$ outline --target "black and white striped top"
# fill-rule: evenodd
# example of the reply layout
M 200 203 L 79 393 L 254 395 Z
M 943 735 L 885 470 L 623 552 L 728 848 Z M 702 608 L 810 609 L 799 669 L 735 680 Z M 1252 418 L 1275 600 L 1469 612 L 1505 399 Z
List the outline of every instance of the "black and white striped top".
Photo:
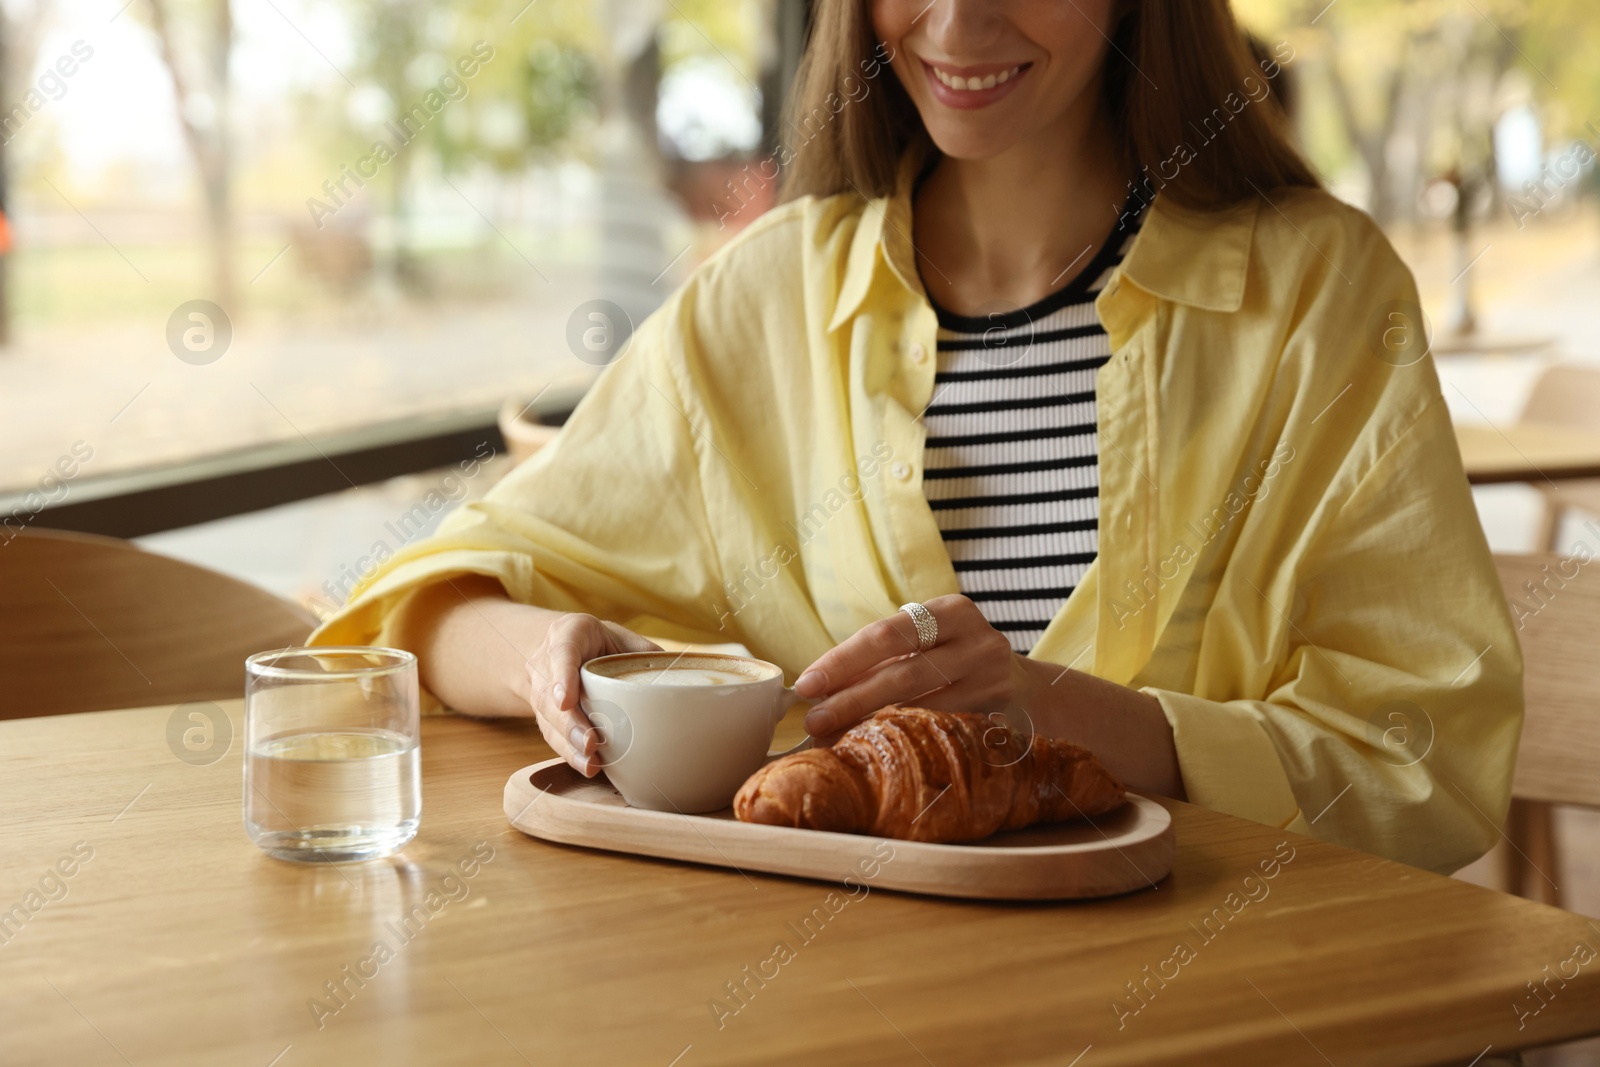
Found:
M 1116 229 L 1067 286 L 1027 308 L 979 317 L 958 316 L 938 307 L 938 361 L 933 400 L 923 415 L 926 429 L 924 486 L 964 594 L 973 599 L 991 625 L 1006 633 L 1015 652 L 1028 653 L 1097 555 L 1099 514 L 1095 374 L 1111 357 L 1109 339 L 1095 312 L 1094 301 L 1131 245 L 1142 216 Z

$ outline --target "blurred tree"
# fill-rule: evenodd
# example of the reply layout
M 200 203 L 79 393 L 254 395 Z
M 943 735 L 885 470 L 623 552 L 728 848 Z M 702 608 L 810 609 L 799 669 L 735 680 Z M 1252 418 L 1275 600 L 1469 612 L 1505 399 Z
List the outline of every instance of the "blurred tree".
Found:
M 421 92 L 414 78 L 419 59 L 430 50 L 431 36 L 442 36 L 437 28 L 449 9 L 420 0 L 359 0 L 352 6 L 356 40 L 360 43 L 352 76 L 379 89 L 384 101 L 383 123 L 393 123 Z M 375 200 L 393 222 L 392 240 L 382 251 L 381 269 L 402 288 L 415 290 L 422 283 L 410 246 L 409 200 L 406 194 L 416 154 L 406 144 L 393 144 L 393 154 L 373 181 Z M 386 125 L 379 128 L 385 144 L 400 140 L 388 133 Z M 429 34 L 431 11 L 434 34 Z
M 518 9 L 490 0 L 356 0 L 351 12 L 360 49 L 352 74 L 364 92 L 376 88 L 380 114 L 363 114 L 336 124 L 332 137 L 364 153 L 378 138 L 395 147 L 374 190 L 377 211 L 394 222 L 387 270 L 402 286 L 415 291 L 426 284 L 412 249 L 410 220 L 419 149 L 434 153 L 445 172 L 463 172 L 484 164 L 501 173 L 519 173 L 530 164 L 575 147 L 595 109 L 597 83 L 593 5 L 585 0 L 540 0 Z M 431 101 L 434 115 L 413 137 L 397 138 L 398 124 L 419 104 Z M 463 59 L 473 73 L 462 74 Z
M 544 40 L 531 45 L 521 66 L 523 123 L 529 150 L 534 153 L 547 153 L 566 142 L 583 118 L 591 116 L 598 91 L 598 73 L 593 58 L 572 45 Z
M 508 24 L 503 0 L 463 0 L 460 41 L 482 38 L 494 44 L 497 57 L 480 76 L 465 110 L 470 119 L 443 127 L 441 153 L 457 169 L 483 161 L 502 173 L 518 173 L 529 165 L 566 155 L 594 159 L 593 137 L 601 108 L 603 61 L 612 31 L 606 26 L 604 4 L 596 0 L 540 0 L 516 14 Z M 648 35 L 653 26 L 639 28 Z
M 50 22 L 54 7 L 40 0 L 31 3 L 0 6 L 0 87 L 6 112 L 15 107 L 29 89 L 42 37 Z M 15 243 L 12 222 L 11 174 L 14 163 L 9 143 L 17 130 L 0 130 L 0 346 L 8 345 L 12 338 L 10 275 L 11 253 Z
M 1530 0 L 1521 36 L 1525 64 L 1539 87 L 1563 105 L 1561 114 L 1550 116 L 1558 134 L 1582 137 L 1594 144 L 1594 134 L 1585 129 L 1588 122 L 1600 127 L 1600 20 L 1594 0 Z
M 1368 183 L 1368 209 L 1381 223 L 1414 215 L 1416 197 L 1428 179 L 1455 168 L 1472 186 L 1492 161 L 1489 132 L 1496 118 L 1495 93 L 1507 71 L 1517 65 L 1535 66 L 1524 47 L 1532 8 L 1569 3 L 1573 0 L 1474 0 L 1468 5 L 1449 0 L 1237 0 L 1241 15 L 1251 25 L 1294 36 L 1311 66 L 1326 85 L 1326 102 L 1343 145 L 1312 142 L 1312 155 L 1328 170 L 1349 150 L 1358 158 Z
M 1375 4 L 1367 0 L 1364 11 L 1347 13 L 1359 25 L 1354 30 L 1341 24 L 1343 16 L 1325 19 L 1329 47 L 1323 57 L 1332 100 L 1347 138 L 1365 164 L 1370 187 L 1369 211 L 1381 224 L 1392 219 L 1396 211 L 1395 182 L 1390 163 L 1390 148 L 1400 120 L 1403 97 L 1421 31 L 1406 3 Z M 1374 51 L 1351 48 L 1351 36 L 1372 36 L 1376 17 L 1387 23 L 1381 34 L 1392 39 L 1392 52 L 1374 64 Z M 1352 70 L 1347 58 L 1354 52 L 1365 60 L 1366 70 Z
M 180 11 L 174 9 L 174 0 L 148 0 L 150 29 L 155 36 L 161 59 L 169 73 L 178 120 L 198 174 L 203 195 L 214 299 L 225 308 L 234 309 L 237 295 L 234 268 L 234 233 L 231 196 L 232 160 L 229 126 L 229 72 L 234 36 L 231 0 L 197 0 Z M 186 29 L 189 40 L 179 40 Z M 172 16 L 182 14 L 181 25 Z
M 0 21 L 3 25 L 4 42 L 0 44 L 0 88 L 7 109 L 16 104 L 32 85 L 42 39 L 54 23 L 55 5 L 47 0 L 14 0 L 0 5 Z M 8 141 L 15 131 L 5 131 L 1 136 Z
M 1467 187 L 1484 184 L 1493 169 L 1492 125 L 1498 118 L 1498 93 L 1509 70 L 1524 70 L 1546 115 L 1575 135 L 1589 119 L 1600 125 L 1600 21 L 1595 18 L 1594 0 L 1276 0 L 1234 0 L 1242 20 L 1259 31 L 1291 35 L 1326 86 L 1325 101 L 1342 144 L 1316 137 L 1310 146 L 1313 157 L 1330 173 L 1352 152 L 1368 178 L 1371 212 L 1382 221 L 1413 213 L 1415 194 L 1426 177 L 1456 169 Z
M 408 288 L 423 283 L 409 237 L 416 181 L 428 168 L 419 167 L 419 152 L 434 157 L 447 177 L 485 168 L 509 177 L 556 159 L 581 158 L 601 167 L 600 122 L 607 98 L 631 119 L 647 152 L 658 151 L 654 129 L 655 90 L 664 65 L 704 55 L 728 62 L 739 77 L 750 80 L 759 65 L 754 53 L 769 0 L 673 0 L 658 36 L 656 19 L 600 0 L 401 0 L 349 0 L 346 7 L 358 53 L 347 71 L 355 84 L 339 108 L 328 108 L 325 94 L 302 99 L 302 119 L 337 160 L 354 160 L 368 155 L 376 139 L 395 145 L 393 124 L 442 86 L 461 57 L 479 55 L 478 69 L 447 94 L 448 100 L 415 137 L 404 140 L 382 164 L 383 174 L 364 181 L 376 217 L 394 221 L 386 266 Z M 625 54 L 625 66 L 607 75 L 607 56 Z M 312 204 L 315 230 L 331 222 Z M 492 218 L 496 203 L 473 204 Z M 346 228 L 360 220 L 346 215 L 336 221 Z
M 463 170 L 481 161 L 504 173 L 516 173 L 531 163 L 549 160 L 580 137 L 596 110 L 600 76 L 593 55 L 573 43 L 547 38 L 530 41 L 519 55 L 498 51 L 494 62 L 503 65 L 492 76 L 486 68 L 470 99 L 462 102 L 460 116 L 438 126 L 431 141 L 447 170 Z

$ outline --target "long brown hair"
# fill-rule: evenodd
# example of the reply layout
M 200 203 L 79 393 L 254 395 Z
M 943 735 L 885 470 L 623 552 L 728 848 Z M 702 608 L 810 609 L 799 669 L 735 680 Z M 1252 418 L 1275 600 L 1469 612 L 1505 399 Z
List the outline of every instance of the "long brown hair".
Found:
M 1320 187 L 1319 179 L 1292 143 L 1287 116 L 1272 87 L 1294 55 L 1287 44 L 1258 62 L 1235 21 L 1228 0 L 1123 0 L 1104 67 L 1102 92 L 1130 176 L 1180 206 L 1200 210 L 1219 208 L 1285 186 Z M 871 198 L 892 192 L 900 158 L 911 148 L 932 144 L 915 107 L 878 49 L 867 0 L 818 0 L 813 27 L 787 108 L 783 199 L 854 191 Z

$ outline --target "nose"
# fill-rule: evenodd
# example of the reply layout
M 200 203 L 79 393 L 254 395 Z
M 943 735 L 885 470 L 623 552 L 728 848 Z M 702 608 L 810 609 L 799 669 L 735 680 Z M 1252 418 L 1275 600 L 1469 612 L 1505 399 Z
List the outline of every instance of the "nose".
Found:
M 958 60 L 983 55 L 985 49 L 999 40 L 1002 21 L 992 0 L 933 0 L 920 19 L 927 23 L 928 38 L 945 55 Z

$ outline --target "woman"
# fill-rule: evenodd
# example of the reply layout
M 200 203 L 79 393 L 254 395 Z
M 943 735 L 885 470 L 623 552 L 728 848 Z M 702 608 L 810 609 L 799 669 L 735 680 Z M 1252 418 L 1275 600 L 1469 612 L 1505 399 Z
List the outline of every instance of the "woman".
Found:
M 587 775 L 597 773 L 595 738 L 578 706 L 579 664 L 595 655 L 655 647 L 642 633 L 695 642 L 740 642 L 783 667 L 814 705 L 805 727 L 826 738 L 889 702 L 980 712 L 1088 746 L 1129 785 L 1445 871 L 1485 851 L 1505 810 L 1520 718 L 1519 650 L 1462 472 L 1407 271 L 1370 220 L 1327 195 L 1286 139 L 1270 90 L 1293 50 L 1254 62 L 1223 0 L 823 0 L 797 92 L 783 206 L 757 221 L 655 312 L 576 412 L 557 443 L 379 572 L 317 639 L 397 644 L 419 652 L 425 685 L 448 705 L 475 715 L 535 715 L 549 744 Z

